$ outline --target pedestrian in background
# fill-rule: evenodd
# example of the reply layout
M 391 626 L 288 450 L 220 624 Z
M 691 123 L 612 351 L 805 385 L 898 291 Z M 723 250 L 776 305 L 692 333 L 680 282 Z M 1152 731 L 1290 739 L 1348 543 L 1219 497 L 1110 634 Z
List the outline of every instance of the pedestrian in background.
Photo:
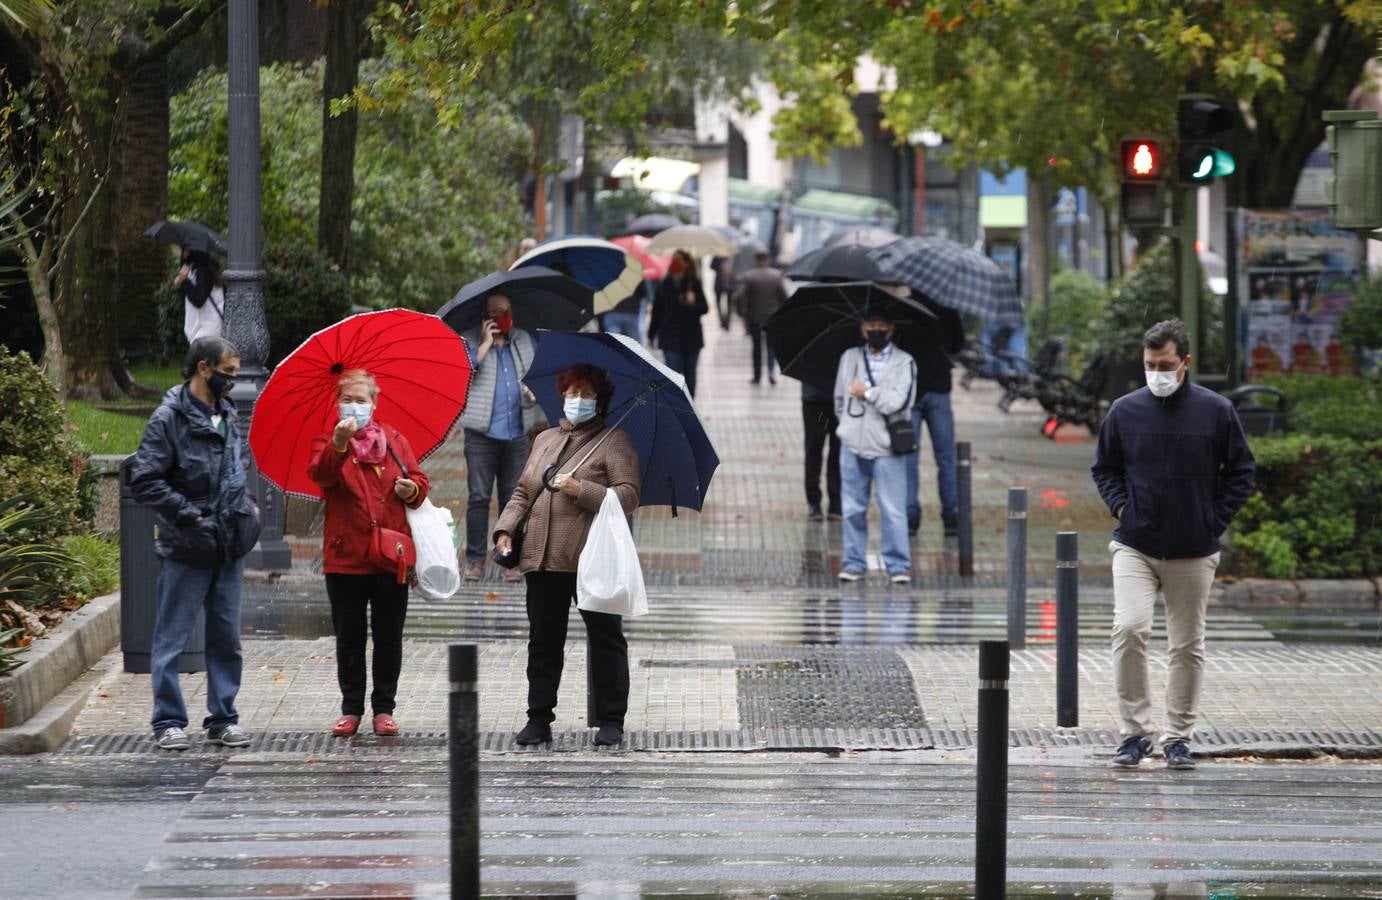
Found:
M 1215 392 L 1190 382 L 1191 355 L 1186 328 L 1177 318 L 1155 324 L 1143 335 L 1142 352 L 1147 384 L 1115 401 L 1102 423 L 1092 473 L 1100 495 L 1118 522 L 1110 545 L 1115 602 L 1112 650 L 1123 741 L 1112 761 L 1115 766 L 1133 767 L 1152 752 L 1155 732 L 1150 705 L 1147 649 L 1158 592 L 1164 596 L 1170 666 L 1165 700 L 1167 725 L 1160 738 L 1168 769 L 1194 769 L 1189 747 L 1195 724 L 1204 658 L 1205 618 L 1209 592 L 1220 557 L 1219 540 L 1252 491 L 1255 463 L 1232 403 Z
M 755 266 L 742 275 L 734 295 L 734 305 L 742 311 L 752 344 L 752 384 L 760 384 L 766 355 L 766 372 L 770 384 L 776 385 L 774 354 L 763 326 L 771 315 L 786 302 L 787 296 L 781 272 L 770 266 L 771 256 L 766 252 L 755 253 Z
M 469 397 L 460 420 L 463 430 L 468 492 L 466 516 L 466 581 L 478 581 L 485 572 L 491 501 L 497 484 L 501 511 L 508 502 L 529 455 L 528 429 L 545 421 L 533 395 L 522 382 L 534 358 L 535 344 L 528 331 L 514 327 L 509 297 L 497 292 L 485 298 L 485 317 L 478 327 L 463 334 L 468 346 L 476 348 Z M 522 577 L 512 570 L 505 570 L 505 579 L 516 582 Z
M 579 363 L 557 376 L 557 388 L 563 396 L 563 420 L 538 436 L 519 483 L 495 526 L 494 546 L 502 556 L 514 552 L 514 535 L 522 537 L 518 567 L 527 580 L 526 608 L 529 622 L 527 722 L 515 739 L 521 746 L 551 742 L 562 669 L 570 607 L 576 600 L 576 569 L 592 523 L 610 489 L 614 490 L 625 513 L 631 515 L 639 503 L 640 461 L 630 436 L 620 429 L 606 426 L 605 418 L 615 388 L 601 368 Z M 629 682 L 627 645 L 619 615 L 580 610 L 587 632 L 587 643 L 598 730 L 593 743 L 610 747 L 621 742 L 628 704 Z
M 600 315 L 599 319 L 600 329 L 605 332 L 624 335 L 641 344 L 642 338 L 641 321 L 643 305 L 649 289 L 647 281 L 642 281 L 630 296 L 621 301 L 610 311 Z
M 956 430 L 951 400 L 953 355 L 962 351 L 965 341 L 962 321 L 958 312 L 903 287 L 904 294 L 923 305 L 936 316 L 923 331 L 921 350 L 917 358 L 917 395 L 911 414 L 918 448 L 922 447 L 922 428 L 923 422 L 929 435 L 938 479 L 937 486 L 944 536 L 958 535 L 958 491 L 955 448 Z M 919 451 L 907 455 L 907 518 L 909 535 L 916 535 L 921 528 L 922 508 L 918 467 L 920 455 Z
M 408 582 L 390 562 L 373 558 L 371 547 L 376 526 L 410 535 L 405 507 L 418 508 L 427 496 L 429 484 L 406 437 L 374 416 L 380 391 L 374 378 L 363 369 L 344 371 L 337 384 L 337 411 L 340 418 L 331 434 L 315 437 L 308 476 L 323 489 L 325 515 L 323 568 L 336 642 L 337 681 L 342 695 L 341 714 L 330 729 L 337 737 L 355 735 L 364 711 L 367 642 L 373 637 L 372 730 L 377 735 L 398 735 L 399 727 L 393 716 L 402 661 L 402 635 L 407 612 Z
M 200 615 L 204 613 L 207 711 L 203 724 L 208 742 L 237 748 L 249 744 L 249 738 L 240 726 L 235 702 L 243 676 L 240 631 L 243 559 L 224 559 L 215 521 L 218 510 L 229 509 L 246 493 L 246 478 L 237 413 L 228 398 L 240 365 L 238 349 L 221 337 L 200 337 L 193 341 L 183 363 L 184 383 L 169 390 L 149 421 L 131 467 L 130 486 L 135 501 L 155 508 L 159 517 L 154 549 L 161 559 L 157 588 L 157 606 L 151 653 L 152 727 L 158 749 L 188 750 L 188 715 L 179 682 L 177 662 Z
M 712 257 L 710 264 L 714 278 L 713 287 L 715 294 L 717 312 L 722 330 L 729 331 L 731 313 L 733 306 L 731 302 L 731 293 L 734 288 L 736 278 L 730 257 Z
M 808 507 L 807 515 L 810 521 L 822 521 L 827 515 L 832 521 L 841 519 L 841 486 L 840 465 L 841 445 L 837 430 L 839 422 L 836 416 L 833 395 L 804 381 L 801 387 L 801 401 L 805 438 L 805 490 Z M 829 502 L 828 513 L 823 513 L 820 483 L 823 450 L 826 454 L 825 468 L 826 494 Z
M 906 456 L 894 453 L 888 422 L 892 417 L 905 416 L 914 403 L 916 384 L 916 363 L 908 353 L 892 343 L 894 326 L 886 312 L 880 310 L 867 313 L 859 328 L 866 345 L 844 352 L 839 362 L 834 391 L 834 400 L 841 444 L 841 496 L 843 503 L 843 556 L 839 578 L 847 582 L 858 581 L 866 572 L 867 526 L 870 493 L 875 495 L 880 514 L 882 557 L 891 582 L 903 585 L 911 581 L 911 556 L 906 530 Z
M 224 288 L 219 266 L 209 254 L 200 251 L 182 250 L 180 269 L 174 278 L 173 285 L 184 301 L 184 332 L 189 346 L 201 337 L 221 337 L 224 325 Z
M 674 254 L 667 273 L 658 286 L 647 335 L 663 352 L 666 365 L 684 376 L 690 396 L 695 397 L 697 360 L 704 343 L 701 319 L 709 310 L 700 280 L 698 268 L 689 253 L 678 249 Z

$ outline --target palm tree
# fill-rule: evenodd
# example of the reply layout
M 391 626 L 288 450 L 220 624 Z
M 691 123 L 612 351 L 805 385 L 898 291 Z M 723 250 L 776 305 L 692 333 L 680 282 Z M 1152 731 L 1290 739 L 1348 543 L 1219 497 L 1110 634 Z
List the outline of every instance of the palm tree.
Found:
M 40 17 L 53 9 L 52 0 L 0 0 L 0 14 L 8 17 L 21 27 L 28 27 Z

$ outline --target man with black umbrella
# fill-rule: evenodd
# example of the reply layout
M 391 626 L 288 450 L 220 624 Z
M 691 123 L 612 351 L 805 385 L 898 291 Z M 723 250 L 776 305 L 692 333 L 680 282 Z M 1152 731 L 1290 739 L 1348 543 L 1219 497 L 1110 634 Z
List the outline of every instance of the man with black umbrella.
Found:
M 464 448 L 468 477 L 468 500 L 466 518 L 466 580 L 480 580 L 486 566 L 489 535 L 488 515 L 496 481 L 499 489 L 500 508 L 507 504 L 527 460 L 529 448 L 527 434 L 530 427 L 546 423 L 533 395 L 522 382 L 534 358 L 535 343 L 527 331 L 514 327 L 510 299 L 497 291 L 485 298 L 485 317 L 477 328 L 462 335 L 469 346 L 476 348 L 473 375 L 468 401 L 459 423 L 464 427 Z M 505 569 L 506 580 L 522 580 L 515 569 Z
M 911 563 L 906 518 L 906 457 L 896 449 L 888 421 L 907 414 L 914 402 L 917 376 L 915 358 L 891 342 L 896 328 L 887 310 L 876 306 L 865 313 L 859 329 L 866 345 L 846 351 L 840 358 L 835 383 L 834 398 L 842 449 L 840 462 L 843 510 L 843 555 L 839 577 L 842 582 L 858 581 L 866 572 L 867 523 L 870 492 L 875 492 L 880 514 L 882 557 L 890 580 L 897 584 L 911 583 Z

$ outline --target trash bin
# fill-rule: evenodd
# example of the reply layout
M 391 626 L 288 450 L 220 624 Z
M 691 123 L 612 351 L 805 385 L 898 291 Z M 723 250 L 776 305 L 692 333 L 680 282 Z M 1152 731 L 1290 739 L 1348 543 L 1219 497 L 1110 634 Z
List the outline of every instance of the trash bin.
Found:
M 1246 434 L 1250 436 L 1264 436 L 1288 431 L 1288 401 L 1284 392 L 1271 386 L 1249 384 L 1238 387 L 1224 395 L 1233 403 Z M 1274 399 L 1273 405 L 1264 405 L 1260 400 L 1265 397 Z
M 120 564 L 121 586 L 121 643 L 125 673 L 149 673 L 151 669 L 151 654 L 157 606 L 157 581 L 160 569 L 160 560 L 154 548 L 158 517 L 153 509 L 140 504 L 133 498 L 128 482 L 135 457 L 129 456 L 120 466 Z M 186 673 L 206 671 L 204 613 L 199 612 L 197 622 L 178 661 L 177 671 Z

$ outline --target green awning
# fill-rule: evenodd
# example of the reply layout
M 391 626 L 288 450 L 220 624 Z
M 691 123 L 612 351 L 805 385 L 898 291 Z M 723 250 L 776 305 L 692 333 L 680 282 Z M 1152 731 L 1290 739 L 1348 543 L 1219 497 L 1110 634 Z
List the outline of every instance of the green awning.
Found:
M 897 219 L 897 210 L 887 201 L 875 197 L 823 190 L 814 189 L 808 191 L 792 203 L 796 211 L 814 212 L 839 217 L 867 220 Z
M 1023 196 L 998 196 L 980 196 L 979 211 L 980 227 L 987 229 L 1018 229 L 1025 228 L 1027 224 L 1027 198 Z
M 731 200 L 735 200 L 757 202 L 770 205 L 776 205 L 780 200 L 782 192 L 781 188 L 752 183 L 744 179 L 730 178 L 728 182 L 728 195 Z

